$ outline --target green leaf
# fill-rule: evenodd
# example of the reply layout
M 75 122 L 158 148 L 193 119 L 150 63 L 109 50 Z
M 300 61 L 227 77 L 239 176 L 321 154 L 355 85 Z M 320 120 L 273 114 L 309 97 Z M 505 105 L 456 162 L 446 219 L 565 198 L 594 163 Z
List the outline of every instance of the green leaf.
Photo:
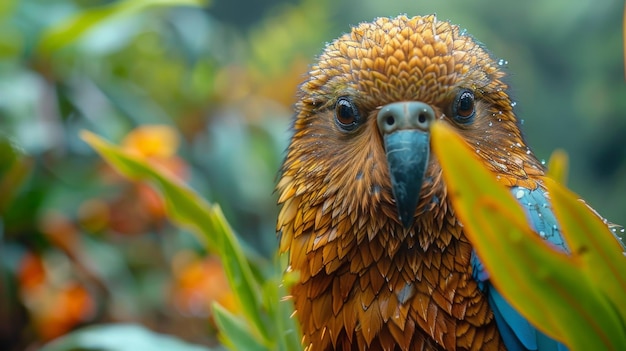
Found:
M 256 293 L 260 288 L 255 280 L 250 266 L 243 253 L 240 245 L 232 230 L 228 225 L 218 205 L 210 205 L 194 192 L 174 178 L 153 168 L 144 160 L 128 153 L 121 149 L 88 132 L 82 132 L 82 138 L 89 144 L 112 166 L 122 174 L 134 180 L 148 180 L 156 184 L 163 193 L 168 215 L 172 221 L 199 234 L 199 238 L 207 244 L 208 249 L 218 254 L 224 266 L 229 283 L 244 314 L 263 344 L 268 344 L 270 340 L 268 328 L 261 315 L 262 310 L 259 298 Z
M 584 273 L 595 287 L 609 300 L 618 321 L 620 321 L 621 327 L 616 333 L 622 336 L 622 344 L 626 345 L 626 286 L 626 258 L 623 252 L 624 248 L 619 241 L 610 231 L 605 221 L 601 218 L 576 195 L 555 181 L 547 178 L 546 185 L 551 197 L 555 214 L 561 225 L 564 236 L 572 252 L 581 263 Z
M 277 338 L 277 349 L 282 350 L 302 350 L 301 333 L 296 318 L 292 318 L 294 310 L 292 299 L 284 297 L 289 296 L 288 289 L 292 284 L 298 281 L 298 272 L 291 271 L 264 282 L 263 287 L 263 296 L 269 299 L 280 298 L 278 305 L 273 301 L 266 301 L 266 305 L 271 309 L 267 312 L 272 318 L 281 337 Z M 286 255 L 281 255 L 276 263 L 276 271 L 283 271 L 282 267 L 286 266 Z
M 239 350 L 262 351 L 267 349 L 258 343 L 258 341 L 250 337 L 250 332 L 247 328 L 246 324 L 228 311 L 215 302 L 212 308 L 215 318 L 217 324 L 221 333 L 221 341 L 232 350 Z
M 531 230 L 521 207 L 510 193 L 482 163 L 459 136 L 448 126 L 440 122 L 432 126 L 433 147 L 442 167 L 444 176 L 454 208 L 479 256 L 490 273 L 492 283 L 518 311 L 533 324 L 552 337 L 563 342 L 573 350 L 586 350 L 599 348 L 618 350 L 622 344 L 619 327 L 615 324 L 614 313 L 587 277 L 581 274 L 581 262 L 575 256 L 568 256 L 551 248 Z
M 73 332 L 51 342 L 39 350 L 42 351 L 65 351 L 69 350 L 120 351 L 153 350 L 184 351 L 205 351 L 218 350 L 199 345 L 190 344 L 171 336 L 163 334 L 156 333 L 138 325 L 130 324 L 112 324 L 110 325 L 99 325 L 83 328 Z
M 548 163 L 548 169 L 547 176 L 558 181 L 563 184 L 567 184 L 568 172 L 568 166 L 569 162 L 567 153 L 563 150 L 557 148 L 552 154 Z
M 476 203 L 471 213 L 477 219 L 471 225 L 463 222 L 472 241 L 491 276 L 492 283 L 511 303 L 517 309 L 535 325 L 549 335 L 564 342 L 572 350 L 590 350 L 602 345 L 609 351 L 611 345 L 618 345 L 619 338 L 611 334 L 620 332 L 612 313 L 611 306 L 607 306 L 585 278 L 580 276 L 580 268 L 564 255 L 555 251 L 544 243 L 528 239 L 537 237 L 525 223 L 514 223 L 508 215 L 510 210 L 486 198 Z M 485 252 L 477 247 L 486 245 L 490 248 Z M 470 211 L 469 207 L 464 211 Z
M 126 0 L 115 2 L 102 6 L 89 9 L 81 12 L 68 19 L 64 20 L 58 25 L 49 29 L 43 33 L 38 50 L 44 53 L 50 53 L 71 44 L 81 37 L 88 30 L 104 22 L 119 17 L 133 14 L 150 7 L 163 6 L 201 6 L 205 5 L 209 2 L 205 0 Z
M 263 339 L 263 343 L 267 345 L 272 342 L 268 330 L 266 321 L 262 320 L 261 308 L 257 293 L 260 289 L 253 276 L 252 271 L 234 234 L 228 225 L 219 206 L 215 205 L 213 209 L 215 215 L 218 220 L 218 227 L 221 232 L 218 236 L 220 240 L 220 248 L 219 253 L 231 287 L 236 294 L 240 302 L 245 314 L 249 319 L 253 326 Z

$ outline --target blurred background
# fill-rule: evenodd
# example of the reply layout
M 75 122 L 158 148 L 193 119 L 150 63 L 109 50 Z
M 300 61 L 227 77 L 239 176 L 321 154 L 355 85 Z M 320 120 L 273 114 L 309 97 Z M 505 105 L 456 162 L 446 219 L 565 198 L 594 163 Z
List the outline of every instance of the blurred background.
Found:
M 274 183 L 288 139 L 296 86 L 324 45 L 357 23 L 381 16 L 436 14 L 465 28 L 498 58 L 504 60 L 527 140 L 539 159 L 547 159 L 555 148 L 565 149 L 570 157 L 569 186 L 612 222 L 626 224 L 626 96 L 622 31 L 623 1 L 540 1 L 450 0 L 445 2 L 352 0 L 213 0 L 186 7 L 194 1 L 1 0 L 0 5 L 0 350 L 32 350 L 81 326 L 109 322 L 135 322 L 188 341 L 209 346 L 217 344 L 210 306 L 213 300 L 235 310 L 219 261 L 206 253 L 194 237 L 168 223 L 160 198 L 148 185 L 126 181 L 109 168 L 79 137 L 80 130 L 91 130 L 180 178 L 209 200 L 220 204 L 233 227 L 262 264 L 270 262 L 276 251 Z

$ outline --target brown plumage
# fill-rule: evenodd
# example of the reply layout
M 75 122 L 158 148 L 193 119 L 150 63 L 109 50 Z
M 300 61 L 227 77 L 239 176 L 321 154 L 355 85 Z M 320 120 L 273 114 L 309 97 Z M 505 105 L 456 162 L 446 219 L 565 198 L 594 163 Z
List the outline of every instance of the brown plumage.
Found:
M 291 288 L 297 315 L 303 329 L 303 343 L 308 350 L 464 350 L 500 350 L 504 348 L 488 304 L 471 275 L 470 257 L 472 249 L 451 207 L 436 157 L 430 155 L 412 224 L 406 229 L 398 217 L 383 141 L 376 117 L 382 107 L 397 101 L 419 101 L 430 105 L 436 118 L 452 125 L 478 153 L 488 167 L 498 174 L 503 184 L 524 186 L 532 190 L 538 186 L 537 178 L 543 174 L 542 166 L 528 150 L 521 136 L 500 68 L 487 51 L 457 27 L 432 16 L 410 18 L 400 16 L 395 18 L 381 18 L 359 25 L 327 46 L 300 87 L 292 138 L 277 187 L 281 208 L 277 225 L 282 253 L 288 251 L 290 268 L 299 272 L 300 281 Z M 452 117 L 460 89 L 469 89 L 475 96 L 475 118 L 472 124 L 461 124 Z M 336 121 L 339 97 L 348 97 L 358 110 L 361 120 L 354 131 L 344 131 Z

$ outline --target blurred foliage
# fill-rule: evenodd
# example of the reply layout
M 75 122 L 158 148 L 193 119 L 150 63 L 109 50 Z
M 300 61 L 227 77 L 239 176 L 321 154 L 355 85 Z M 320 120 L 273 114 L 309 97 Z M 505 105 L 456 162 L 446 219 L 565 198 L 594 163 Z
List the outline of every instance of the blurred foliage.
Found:
M 301 350 L 299 334 L 295 319 L 291 318 L 293 307 L 288 301 L 282 301 L 288 294 L 283 278 L 284 265 L 268 263 L 251 253 L 246 254 L 234 233 L 224 218 L 219 205 L 209 205 L 193 191 L 183 185 L 175 175 L 146 157 L 112 145 L 91 133 L 86 133 L 82 136 L 111 165 L 122 174 L 136 181 L 149 180 L 163 192 L 167 216 L 177 224 L 191 229 L 206 246 L 208 251 L 216 254 L 221 261 L 232 293 L 223 294 L 231 299 L 215 299 L 214 311 L 222 342 L 234 350 Z M 293 281 L 292 274 L 286 274 L 285 279 Z
M 307 1 L 297 6 L 279 5 L 268 16 L 245 32 L 213 16 L 209 7 L 179 6 L 202 3 L 198 1 L 3 1 L 0 10 L 0 109 L 2 128 L 0 168 L 0 240 L 0 350 L 33 348 L 85 324 L 136 321 L 152 329 L 209 346 L 217 344 L 212 305 L 218 303 L 231 313 L 238 313 L 221 260 L 182 230 L 172 226 L 165 216 L 165 204 L 149 185 L 125 180 L 107 166 L 77 135 L 84 128 L 120 142 L 125 151 L 148 160 L 154 167 L 194 186 L 204 197 L 222 204 L 238 234 L 245 239 L 247 254 L 267 262 L 255 268 L 275 270 L 272 258 L 276 248 L 274 181 L 287 140 L 288 121 L 296 87 L 311 58 L 328 34 L 313 24 L 326 21 L 324 2 Z M 301 39 L 290 39 L 293 32 L 305 33 Z
M 407 0 L 390 2 L 345 0 L 336 2 L 307 0 L 238 1 L 144 0 L 4 0 L 0 2 L 0 234 L 0 350 L 35 349 L 44 342 L 84 325 L 108 322 L 137 322 L 151 329 L 207 346 L 217 346 L 213 305 L 216 301 L 237 316 L 222 262 L 191 236 L 169 223 L 164 202 L 148 185 L 128 181 L 107 166 L 78 136 L 84 128 L 121 144 L 124 150 L 147 159 L 151 165 L 187 183 L 212 203 L 219 203 L 243 245 L 245 254 L 264 272 L 276 270 L 274 254 L 276 246 L 274 182 L 286 143 L 296 88 L 313 57 L 332 39 L 360 21 L 403 13 L 414 15 L 434 12 L 466 28 L 498 56 L 509 61 L 508 69 L 527 137 L 540 159 L 556 148 L 564 148 L 571 157 L 570 184 L 601 213 L 618 223 L 626 220 L 626 145 L 622 140 L 626 129 L 621 27 L 622 1 L 499 2 L 486 0 L 419 3 Z

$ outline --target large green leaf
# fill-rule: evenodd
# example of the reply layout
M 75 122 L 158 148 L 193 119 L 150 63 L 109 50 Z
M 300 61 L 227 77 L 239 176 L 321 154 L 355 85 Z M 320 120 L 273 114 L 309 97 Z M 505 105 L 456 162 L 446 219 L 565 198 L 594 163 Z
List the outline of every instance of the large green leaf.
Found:
M 112 324 L 108 325 L 99 325 L 83 328 L 58 339 L 44 346 L 40 351 L 66 351 L 70 350 L 99 351 L 126 351 L 149 350 L 188 351 L 205 351 L 218 350 L 199 345 L 190 344 L 170 336 L 153 332 L 141 326 L 132 324 Z
M 626 345 L 626 268 L 626 258 L 623 253 L 624 249 L 619 241 L 609 230 L 607 224 L 576 195 L 555 181 L 547 179 L 546 184 L 550 194 L 556 216 L 561 224 L 564 236 L 576 258 L 580 260 L 582 268 L 594 287 L 608 300 L 609 309 L 615 313 L 617 318 L 620 322 L 618 333 L 622 338 L 622 345 Z
M 454 208 L 478 254 L 491 276 L 492 283 L 522 315 L 547 334 L 563 342 L 573 350 L 585 350 L 601 348 L 618 350 L 623 344 L 623 330 L 611 307 L 593 285 L 593 280 L 583 273 L 581 260 L 575 255 L 568 256 L 551 248 L 531 230 L 522 209 L 510 193 L 482 163 L 459 136 L 448 126 L 440 122 L 432 128 L 434 150 L 441 164 L 444 176 Z
M 262 306 L 257 292 L 261 289 L 254 278 L 251 268 L 242 251 L 241 246 L 224 218 L 219 206 L 209 204 L 189 188 L 172 177 L 155 169 L 144 160 L 126 152 L 122 149 L 109 143 L 89 132 L 84 132 L 81 137 L 94 148 L 105 160 L 122 174 L 132 179 L 150 181 L 157 185 L 163 193 L 168 215 L 172 221 L 197 233 L 200 239 L 207 243 L 207 247 L 219 255 L 223 263 L 229 282 L 242 309 L 243 313 L 260 339 L 262 344 L 271 344 L 267 323 L 261 317 Z
M 208 4 L 208 0 L 126 0 L 113 2 L 106 5 L 92 8 L 78 13 L 72 17 L 63 21 L 58 25 L 49 29 L 43 33 L 42 38 L 39 44 L 39 50 L 45 53 L 49 53 L 71 44 L 82 36 L 88 30 L 106 21 L 119 17 L 133 14 L 150 7 L 161 6 L 200 6 Z

